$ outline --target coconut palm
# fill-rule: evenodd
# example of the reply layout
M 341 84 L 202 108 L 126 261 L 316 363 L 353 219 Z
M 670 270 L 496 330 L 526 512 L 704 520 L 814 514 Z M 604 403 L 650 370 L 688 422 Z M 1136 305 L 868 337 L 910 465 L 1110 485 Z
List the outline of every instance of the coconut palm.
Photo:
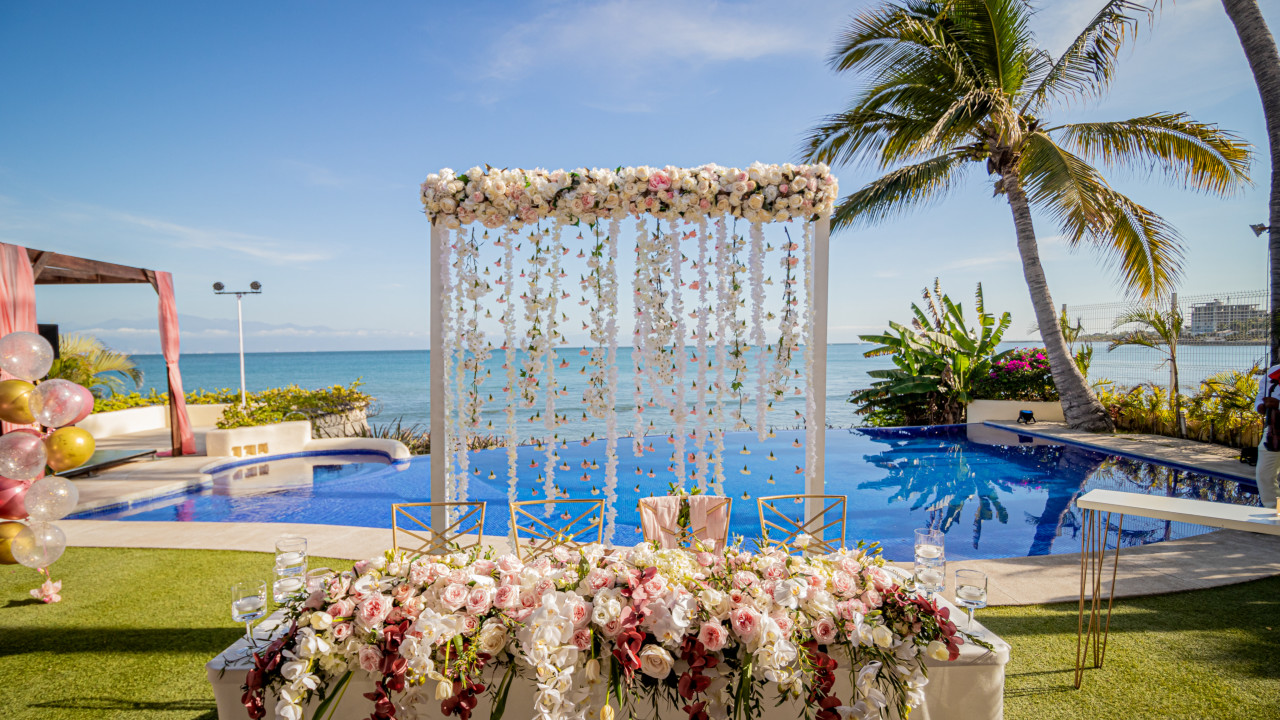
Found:
M 1113 78 L 1119 50 L 1151 9 L 1132 0 L 1110 0 L 1057 59 L 1038 47 L 1029 26 L 1033 10 L 1027 0 L 894 0 L 858 14 L 840 38 L 829 60 L 836 70 L 856 72 L 863 85 L 845 111 L 828 117 L 812 130 L 802 151 L 809 161 L 872 163 L 888 173 L 842 200 L 832 220 L 836 227 L 875 222 L 940 197 L 957 186 L 974 163 L 981 163 L 1011 208 L 1023 271 L 1068 424 L 1097 432 L 1113 430 L 1112 422 L 1067 351 L 1040 260 L 1031 209 L 1055 222 L 1070 246 L 1092 246 L 1117 268 L 1125 286 L 1138 297 L 1155 298 L 1170 290 L 1179 272 L 1182 244 L 1175 230 L 1158 215 L 1111 187 L 1093 163 L 1162 170 L 1172 181 L 1198 191 L 1227 195 L 1248 181 L 1249 147 L 1235 135 L 1177 113 L 1159 113 L 1121 121 L 1053 125 L 1045 115 L 1064 103 L 1100 97 Z
M 67 379 L 88 388 L 97 398 L 124 392 L 126 379 L 131 381 L 135 389 L 141 388 L 144 373 L 133 362 L 130 355 L 107 348 L 97 337 L 77 333 L 59 336 L 59 358 L 55 361 L 47 377 Z
M 1280 56 L 1275 41 L 1266 24 L 1256 0 L 1222 0 L 1225 11 L 1234 25 L 1258 87 L 1266 121 L 1271 161 L 1271 176 L 1269 206 L 1269 227 L 1274 228 L 1269 237 L 1271 270 L 1271 364 L 1280 363 Z
M 1143 346 L 1159 351 L 1164 358 L 1160 365 L 1168 364 L 1171 370 L 1170 395 L 1180 437 L 1186 437 L 1186 425 L 1183 413 L 1179 386 L 1177 360 L 1177 347 L 1184 328 L 1184 318 L 1175 305 L 1166 312 L 1150 306 L 1131 308 L 1118 317 L 1112 329 L 1119 329 L 1125 326 L 1137 326 L 1112 339 L 1107 348 L 1108 353 L 1121 346 Z

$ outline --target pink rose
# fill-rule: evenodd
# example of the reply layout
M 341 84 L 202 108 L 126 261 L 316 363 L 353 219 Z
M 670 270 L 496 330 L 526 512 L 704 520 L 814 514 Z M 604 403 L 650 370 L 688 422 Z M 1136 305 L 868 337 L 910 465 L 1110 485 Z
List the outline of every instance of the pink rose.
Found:
M 855 591 L 855 585 L 852 576 L 844 572 L 837 572 L 832 579 L 832 584 L 835 594 L 843 596 L 852 595 Z
M 406 601 L 400 609 L 404 616 L 409 618 L 416 619 L 420 614 L 424 606 L 424 602 L 421 596 L 413 596 Z
M 648 183 L 649 190 L 656 192 L 665 190 L 671 186 L 671 182 L 668 176 L 664 173 L 659 171 L 650 176 Z
M 572 638 L 572 644 L 580 650 L 584 651 L 590 648 L 592 641 L 591 631 L 586 628 L 577 629 Z
M 497 566 L 499 570 L 503 573 L 509 574 L 518 572 L 521 568 L 521 562 L 513 555 L 504 555 L 498 559 Z
M 611 639 L 615 638 L 620 632 L 622 628 L 622 623 L 620 619 L 616 618 L 601 626 L 600 627 L 601 631 L 606 638 Z
M 614 575 L 611 571 L 601 568 L 597 568 L 590 571 L 585 578 L 587 586 L 592 594 L 597 593 L 604 589 L 613 587 L 614 583 Z
M 455 611 L 462 607 L 466 602 L 469 594 L 469 588 L 465 585 L 459 583 L 455 583 L 447 586 L 441 596 L 442 602 L 451 610 Z
M 703 551 L 704 552 L 699 552 L 695 555 L 695 559 L 698 564 L 703 567 L 711 567 L 714 563 L 715 558 L 711 553 Z M 697 289 L 696 287 L 691 289 Z
M 409 582 L 415 585 L 422 585 L 431 581 L 431 572 L 429 568 L 426 564 L 419 562 L 415 562 L 410 566 L 408 576 Z
M 383 653 L 376 646 L 364 645 L 359 650 L 358 660 L 360 667 L 370 673 L 381 674 L 381 665 L 383 657 Z
M 502 609 L 509 609 L 519 607 L 520 603 L 520 595 L 518 586 L 509 585 L 505 585 L 497 588 L 493 601 L 496 606 Z
M 476 585 L 471 591 L 466 600 L 467 612 L 477 615 L 487 612 L 492 606 L 493 592 L 492 588 L 482 585 Z
M 491 575 L 497 566 L 498 565 L 491 560 L 485 559 L 478 559 L 473 565 L 473 573 L 480 575 Z
M 569 618 L 575 628 L 582 628 L 586 626 L 591 616 L 591 610 L 589 605 L 581 601 L 572 601 L 569 610 Z
M 326 590 L 327 597 L 332 601 L 336 600 L 346 595 L 349 590 L 350 580 L 341 576 L 337 576 L 328 582 Z
M 354 603 L 349 599 L 344 599 L 331 604 L 325 612 L 335 618 L 352 616 L 354 609 Z
M 448 578 L 447 582 L 450 584 L 466 584 L 469 580 L 469 575 L 464 569 L 453 569 L 448 574 Z
M 771 616 L 771 617 L 778 626 L 781 633 L 788 634 L 794 624 L 792 618 L 782 612 Z
M 515 622 L 524 622 L 534 611 L 528 608 L 521 608 L 516 610 L 507 610 L 504 614 Z
M 713 620 L 702 625 L 698 635 L 698 639 L 705 647 L 709 652 L 715 652 L 724 648 L 728 639 L 728 635 L 726 629 L 721 625 L 719 621 Z
M 754 638 L 759 631 L 760 627 L 761 616 L 756 610 L 749 608 L 740 608 L 730 612 L 730 619 L 733 630 L 743 639 L 749 641 Z
M 835 639 L 837 630 L 835 622 L 829 617 L 822 617 L 812 627 L 814 639 L 818 642 L 823 644 L 832 643 Z
M 554 590 L 554 582 L 548 578 L 544 578 L 536 584 L 534 591 L 534 595 L 540 597 Z
M 343 622 L 332 625 L 331 630 L 333 638 L 336 642 L 340 642 L 344 641 L 351 636 L 353 628 L 351 622 Z
M 540 596 L 530 591 L 522 591 L 520 595 L 520 604 L 523 609 L 532 609 L 537 607 L 540 603 Z
M 774 580 L 778 580 L 782 579 L 787 575 L 786 570 L 782 563 L 774 563 L 765 568 L 763 573 L 766 578 Z
M 464 615 L 460 617 L 463 627 L 463 631 L 466 633 L 474 633 L 479 627 L 479 621 L 474 615 Z
M 389 625 L 394 625 L 407 618 L 400 607 L 393 607 L 386 617 L 385 622 Z
M 319 609 L 324 606 L 325 598 L 325 592 L 321 589 L 317 589 L 310 593 L 304 605 L 304 608 L 312 610 Z
M 754 573 L 743 571 L 735 572 L 732 578 L 732 583 L 735 588 L 740 589 L 744 588 L 756 583 L 758 579 Z
M 882 604 L 883 600 L 882 595 L 874 589 L 865 592 L 862 596 L 862 601 L 868 608 L 877 608 Z
M 869 568 L 869 574 L 877 591 L 883 592 L 889 589 L 893 586 L 892 578 L 884 571 L 877 567 Z
M 396 601 L 402 604 L 413 596 L 415 587 L 409 584 L 399 584 L 392 591 L 392 598 Z
M 356 610 L 356 622 L 366 628 L 373 628 L 384 620 L 392 608 L 390 599 L 379 593 L 372 593 L 362 602 Z

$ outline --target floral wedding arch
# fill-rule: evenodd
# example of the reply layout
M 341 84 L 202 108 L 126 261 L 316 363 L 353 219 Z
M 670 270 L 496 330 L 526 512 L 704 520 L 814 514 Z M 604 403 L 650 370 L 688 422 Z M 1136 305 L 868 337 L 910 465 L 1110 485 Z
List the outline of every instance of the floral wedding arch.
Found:
M 502 404 L 510 500 L 516 500 L 518 415 L 531 411 L 546 433 L 533 441 L 543 452 L 544 497 L 554 499 L 557 450 L 566 445 L 569 419 L 556 405 L 568 388 L 556 380 L 556 370 L 569 367 L 556 351 L 566 345 L 564 306 L 573 301 L 566 262 L 582 260 L 577 292 L 590 315 L 581 328 L 587 332 L 585 411 L 605 424 L 606 539 L 613 538 L 619 441 L 628 436 L 633 453 L 645 452 L 646 417 L 665 410 L 672 424 L 671 481 L 721 493 L 725 474 L 724 431 L 751 428 L 764 440 L 772 401 L 790 391 L 805 395 L 805 411 L 796 413 L 806 430 L 805 492 L 822 494 L 825 414 L 829 221 L 838 184 L 825 165 L 754 165 L 744 169 L 715 166 L 559 170 L 474 168 L 461 175 L 447 169 L 426 178 L 420 196 L 431 225 L 431 498 L 455 502 L 467 499 L 470 439 L 478 433 L 485 403 Z M 635 317 L 631 355 L 635 373 L 628 432 L 620 428 L 618 373 L 620 306 Z M 628 284 L 619 273 L 623 220 L 633 223 L 635 270 Z M 777 308 L 768 304 L 766 264 L 773 260 L 783 273 Z M 488 360 L 503 359 L 498 401 L 485 385 Z M 767 224 L 783 224 L 785 238 L 776 247 L 764 237 Z M 497 310 L 501 336 L 489 337 L 483 320 Z M 448 522 L 438 508 L 431 524 L 440 529 Z M 795 352 L 803 355 L 802 371 L 791 368 Z

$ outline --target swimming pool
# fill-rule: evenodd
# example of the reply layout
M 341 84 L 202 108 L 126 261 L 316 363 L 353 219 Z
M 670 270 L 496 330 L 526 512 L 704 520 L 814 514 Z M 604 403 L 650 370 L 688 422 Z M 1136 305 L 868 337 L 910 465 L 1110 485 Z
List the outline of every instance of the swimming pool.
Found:
M 1105 453 L 990 427 L 962 425 L 922 428 L 830 430 L 827 436 L 827 493 L 849 495 L 847 540 L 879 540 L 892 561 L 912 558 L 912 528 L 931 526 L 946 531 L 948 559 L 958 560 L 1078 552 L 1079 518 L 1073 499 L 1089 489 L 1102 488 L 1257 505 L 1254 486 L 1228 477 L 1196 472 Z M 237 482 L 233 478 L 201 491 L 126 508 L 81 514 L 76 519 L 285 522 L 391 527 L 391 503 L 430 501 L 430 461 L 420 456 L 407 463 L 318 470 L 308 482 L 275 483 L 276 471 Z M 803 460 L 803 431 L 778 431 L 775 437 L 759 443 L 752 432 L 726 434 L 726 494 L 734 499 L 731 530 L 752 539 L 760 534 L 756 496 L 803 493 L 803 476 L 796 471 Z M 671 447 L 668 437 L 646 438 L 644 457 L 634 458 L 629 446 L 620 450 L 616 544 L 632 544 L 640 539 L 636 502 L 640 497 L 666 493 Z M 506 536 L 508 528 L 505 449 L 472 452 L 468 497 L 489 502 L 485 533 Z M 589 443 L 569 442 L 558 449 L 556 483 L 574 498 L 603 497 L 603 441 Z M 1126 518 L 1123 541 L 1126 546 L 1186 537 L 1208 531 L 1201 526 Z M 541 499 L 545 451 L 521 446 L 518 490 L 521 501 Z

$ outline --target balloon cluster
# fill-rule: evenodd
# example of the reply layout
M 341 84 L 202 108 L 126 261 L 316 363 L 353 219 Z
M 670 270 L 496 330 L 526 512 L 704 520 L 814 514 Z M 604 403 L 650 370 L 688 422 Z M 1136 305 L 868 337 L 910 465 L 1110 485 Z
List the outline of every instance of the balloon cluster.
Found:
M 72 426 L 93 412 L 94 398 L 86 388 L 64 379 L 37 380 L 46 376 L 53 362 L 53 348 L 44 338 L 35 333 L 15 332 L 0 338 L 0 368 L 16 379 L 0 380 L 0 420 L 21 425 L 38 424 L 38 428 L 18 428 L 0 436 L 0 518 L 8 522 L 0 522 L 0 564 L 19 564 L 36 569 L 46 568 L 64 554 L 66 535 L 53 522 L 71 513 L 78 503 L 78 491 L 73 483 L 55 474 L 80 466 L 92 456 L 96 444 L 90 432 Z

